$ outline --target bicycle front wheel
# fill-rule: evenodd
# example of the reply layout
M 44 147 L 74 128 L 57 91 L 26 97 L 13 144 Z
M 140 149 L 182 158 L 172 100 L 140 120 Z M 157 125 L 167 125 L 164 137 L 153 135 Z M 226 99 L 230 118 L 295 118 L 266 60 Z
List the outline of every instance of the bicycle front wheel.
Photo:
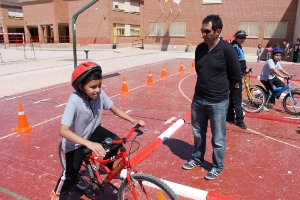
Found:
M 176 195 L 168 185 L 162 181 L 157 178 L 147 174 L 132 174 L 132 177 L 136 182 L 131 186 L 128 184 L 127 179 L 124 180 L 119 188 L 118 197 L 119 200 L 134 200 L 134 198 L 132 194 L 132 192 L 133 188 L 136 192 L 139 200 L 150 200 L 178 200 L 178 198 Z
M 250 86 L 250 92 L 252 96 L 252 99 L 248 94 L 247 90 L 245 87 L 242 91 L 242 106 L 243 110 L 247 112 L 254 113 L 258 112 L 264 107 L 266 99 L 266 96 L 264 91 L 261 87 L 254 85 L 255 86 Z
M 286 112 L 292 115 L 300 115 L 300 91 L 297 91 L 293 90 L 292 92 L 291 90 L 292 97 L 290 95 L 289 93 L 284 97 L 283 102 L 283 106 Z M 293 98 L 296 103 L 297 104 L 294 104 L 291 98 L 292 98 Z
M 65 170 L 66 162 L 64 149 L 63 151 L 62 146 L 62 141 L 61 141 L 58 146 L 58 155 L 60 163 L 63 169 L 64 170 Z

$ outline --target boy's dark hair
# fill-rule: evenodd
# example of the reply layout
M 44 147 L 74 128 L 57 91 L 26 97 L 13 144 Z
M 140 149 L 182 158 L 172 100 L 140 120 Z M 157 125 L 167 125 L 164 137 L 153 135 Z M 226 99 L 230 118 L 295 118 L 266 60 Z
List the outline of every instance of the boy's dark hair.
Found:
M 86 84 L 92 80 L 102 80 L 102 71 L 96 70 L 98 71 L 91 72 L 81 83 L 82 86 L 84 87 Z
M 223 28 L 223 24 L 221 18 L 218 16 L 220 15 L 212 14 L 207 16 L 203 19 L 202 23 L 205 24 L 209 23 L 210 21 L 212 24 L 212 30 L 215 31 L 218 29 L 222 29 Z

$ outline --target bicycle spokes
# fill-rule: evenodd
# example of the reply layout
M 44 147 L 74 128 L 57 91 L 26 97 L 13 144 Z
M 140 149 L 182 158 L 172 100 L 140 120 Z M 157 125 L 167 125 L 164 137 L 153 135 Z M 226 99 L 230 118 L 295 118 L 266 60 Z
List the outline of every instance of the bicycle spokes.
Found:
M 247 112 L 252 112 L 250 113 L 258 112 L 262 109 L 266 100 L 266 98 L 264 92 L 260 87 L 256 86 L 250 86 L 249 89 L 244 88 L 242 92 L 242 108 Z

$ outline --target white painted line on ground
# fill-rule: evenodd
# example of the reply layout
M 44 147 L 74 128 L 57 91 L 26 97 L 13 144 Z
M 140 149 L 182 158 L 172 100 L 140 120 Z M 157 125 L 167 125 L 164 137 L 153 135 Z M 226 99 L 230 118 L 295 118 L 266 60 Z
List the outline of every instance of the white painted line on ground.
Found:
M 176 117 L 171 117 L 170 119 L 166 120 L 164 124 L 168 124 L 176 120 Z
M 41 100 L 35 101 L 33 102 L 34 104 L 38 103 L 49 100 L 51 99 L 43 99 Z
M 59 107 L 64 106 L 68 103 L 65 103 L 57 105 L 54 107 Z

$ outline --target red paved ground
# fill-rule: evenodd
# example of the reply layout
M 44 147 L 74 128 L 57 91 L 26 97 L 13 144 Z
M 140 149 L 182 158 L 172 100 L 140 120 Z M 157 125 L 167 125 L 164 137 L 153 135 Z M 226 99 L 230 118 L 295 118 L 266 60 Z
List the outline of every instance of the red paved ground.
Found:
M 225 159 L 226 168 L 217 180 L 207 181 L 202 178 L 211 167 L 210 129 L 208 133 L 206 162 L 203 168 L 199 168 L 187 171 L 181 169 L 181 165 L 190 159 L 190 155 L 192 150 L 193 138 L 189 121 L 173 134 L 171 138 L 141 163 L 142 170 L 163 179 L 203 190 L 209 191 L 238 199 L 297 199 L 299 195 L 299 148 L 300 133 L 296 124 L 245 117 L 245 121 L 249 129 L 243 130 L 231 124 L 227 125 L 227 149 Z M 67 83 L 0 99 L 0 142 L 1 162 L 0 187 L 10 191 L 10 195 L 0 189 L 0 199 L 16 199 L 21 196 L 30 199 L 48 199 L 50 190 L 54 187 L 61 171 L 57 155 L 57 146 L 61 138 L 58 134 L 60 120 L 65 106 L 57 106 L 66 103 L 73 88 Z M 163 124 L 172 117 L 179 118 L 189 111 L 194 88 L 196 75 L 191 67 L 191 59 L 175 59 L 165 62 L 155 63 L 118 72 L 117 76 L 112 76 L 103 80 L 103 89 L 112 99 L 116 105 L 135 117 L 143 119 L 147 125 L 145 134 L 137 138 L 141 146 L 139 151 L 167 129 L 173 123 Z M 103 119 L 103 125 L 121 136 L 125 135 L 131 126 L 127 123 L 114 116 L 109 112 L 105 112 Z M 29 124 L 35 127 L 33 131 L 24 134 L 12 133 L 12 129 L 17 127 L 17 106 L 20 102 L 23 106 Z M 258 113 L 258 115 L 281 116 L 288 116 L 279 103 L 267 113 Z M 123 76 L 126 76 L 130 95 L 118 95 L 121 89 Z M 263 63 L 248 63 L 248 68 L 252 67 L 255 75 L 259 75 Z M 111 188 L 105 187 L 105 195 L 102 199 L 117 199 Z M 298 74 L 297 78 L 300 78 L 298 66 L 286 65 L 285 69 L 291 73 Z M 147 86 L 148 70 L 152 70 L 154 85 Z M 160 79 L 163 64 L 165 64 L 168 78 Z M 184 62 L 185 68 L 185 73 L 178 73 L 180 62 Z M 73 191 L 69 199 L 80 199 L 80 195 Z M 251 79 L 251 84 L 260 84 L 256 79 Z M 294 82 L 293 87 L 297 86 L 300 82 Z

